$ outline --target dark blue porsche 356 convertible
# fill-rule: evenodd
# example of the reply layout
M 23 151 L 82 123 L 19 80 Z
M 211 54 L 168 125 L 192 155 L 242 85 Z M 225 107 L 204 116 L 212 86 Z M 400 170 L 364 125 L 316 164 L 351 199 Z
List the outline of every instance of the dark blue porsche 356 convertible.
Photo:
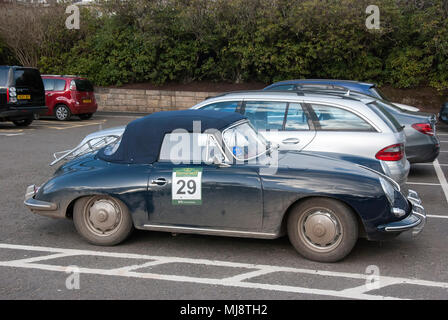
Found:
M 35 213 L 55 218 L 72 218 L 79 233 L 90 242 L 97 245 L 115 245 L 126 239 L 134 228 L 159 231 L 257 238 L 277 238 L 287 233 L 292 244 L 300 254 L 312 260 L 330 262 L 340 260 L 350 252 L 360 236 L 373 240 L 388 239 L 408 230 L 417 235 L 425 225 L 426 215 L 417 193 L 410 191 L 407 197 L 402 195 L 399 187 L 392 179 L 367 167 L 336 159 L 292 151 L 280 151 L 256 132 L 246 118 L 240 114 L 209 111 L 188 110 L 155 113 L 129 123 L 121 138 L 96 152 L 85 154 L 62 165 L 50 180 L 38 188 L 34 185 L 27 187 L 25 205 Z

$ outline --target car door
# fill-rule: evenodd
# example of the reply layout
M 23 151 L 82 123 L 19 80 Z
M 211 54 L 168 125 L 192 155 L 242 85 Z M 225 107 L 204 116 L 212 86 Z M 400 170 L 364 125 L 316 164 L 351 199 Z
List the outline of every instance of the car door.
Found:
M 200 151 L 201 157 L 185 157 L 194 153 L 187 145 L 188 152 L 183 152 L 178 158 L 179 152 L 173 158 L 172 151 L 176 146 L 177 140 L 173 141 L 173 134 L 167 134 L 162 145 L 159 161 L 153 164 L 153 169 L 150 174 L 148 184 L 147 204 L 150 224 L 198 227 L 216 229 L 231 229 L 257 231 L 261 229 L 263 211 L 261 181 L 257 170 L 249 165 L 228 164 L 225 168 L 205 161 L 202 156 L 204 152 Z M 192 133 L 185 134 L 191 140 L 195 138 Z M 216 143 L 211 149 L 217 150 Z M 209 160 L 211 156 L 207 156 Z
M 54 105 L 53 91 L 54 91 L 55 80 L 54 79 L 42 78 L 43 82 L 45 91 L 45 102 L 48 109 L 47 115 L 51 115 Z
M 313 141 L 316 133 L 308 112 L 301 103 L 295 102 L 273 101 L 254 101 L 250 100 L 243 103 L 241 112 L 249 119 L 252 124 L 268 141 L 279 144 L 281 150 L 296 150 L 300 151 Z
M 314 103 L 308 104 L 316 129 L 316 138 L 303 150 L 310 151 L 316 151 L 344 153 L 368 157 L 374 157 L 379 147 L 375 146 L 378 142 L 379 134 L 369 122 L 361 116 L 351 111 L 338 106 Z

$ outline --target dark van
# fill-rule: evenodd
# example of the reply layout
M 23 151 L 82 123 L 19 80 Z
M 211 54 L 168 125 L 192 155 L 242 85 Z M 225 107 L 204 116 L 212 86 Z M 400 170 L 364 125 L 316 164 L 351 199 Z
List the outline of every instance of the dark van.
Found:
M 31 124 L 35 115 L 45 114 L 48 110 L 45 104 L 45 94 L 43 82 L 40 73 L 37 69 L 17 66 L 0 66 L 0 121 L 11 121 L 17 126 L 27 126 Z

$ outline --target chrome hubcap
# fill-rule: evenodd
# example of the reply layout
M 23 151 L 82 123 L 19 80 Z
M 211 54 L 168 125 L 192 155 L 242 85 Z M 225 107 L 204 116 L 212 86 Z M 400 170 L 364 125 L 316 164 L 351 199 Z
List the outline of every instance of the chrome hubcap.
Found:
M 103 235 L 108 235 L 112 233 L 117 229 L 121 222 L 122 218 L 121 211 L 118 205 L 114 201 L 107 199 L 98 199 L 100 200 L 93 201 L 86 211 L 86 219 L 87 225 L 91 231 L 96 234 Z
M 307 246 L 314 250 L 323 251 L 329 251 L 338 246 L 342 238 L 342 228 L 338 218 L 331 212 L 327 210 L 313 210 L 303 215 L 299 222 L 299 235 Z

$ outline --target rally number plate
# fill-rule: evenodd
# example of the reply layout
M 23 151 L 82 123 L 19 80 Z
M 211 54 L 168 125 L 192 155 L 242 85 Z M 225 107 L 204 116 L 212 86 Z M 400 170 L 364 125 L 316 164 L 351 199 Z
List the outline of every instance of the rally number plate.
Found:
M 172 205 L 198 205 L 202 204 L 202 168 L 174 168 L 172 175 Z

